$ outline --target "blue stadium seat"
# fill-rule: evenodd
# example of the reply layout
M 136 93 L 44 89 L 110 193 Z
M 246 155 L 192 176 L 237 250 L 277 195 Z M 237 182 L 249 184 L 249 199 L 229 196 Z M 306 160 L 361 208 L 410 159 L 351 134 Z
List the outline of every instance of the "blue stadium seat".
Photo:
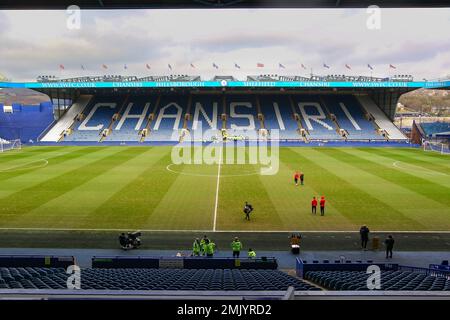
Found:
M 449 290 L 450 284 L 450 280 L 444 277 L 430 276 L 420 272 L 402 271 L 382 271 L 381 276 L 381 290 L 394 291 L 440 291 Z M 329 290 L 369 290 L 366 283 L 369 276 L 365 271 L 309 271 L 305 273 L 304 278 Z
M 285 290 L 292 285 L 296 290 L 321 290 L 299 279 L 277 270 L 229 269 L 208 269 L 204 270 L 194 269 L 82 269 L 81 289 L 108 290 L 224 290 L 228 291 L 243 290 Z M 0 268 L 0 289 L 65 289 L 68 276 L 63 268 Z

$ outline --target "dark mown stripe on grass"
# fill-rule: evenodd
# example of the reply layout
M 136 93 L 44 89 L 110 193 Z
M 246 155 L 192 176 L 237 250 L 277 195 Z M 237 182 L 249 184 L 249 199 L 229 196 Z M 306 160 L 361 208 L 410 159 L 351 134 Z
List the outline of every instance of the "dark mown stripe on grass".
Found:
M 405 225 L 409 228 L 421 230 L 424 226 L 418 222 L 409 218 L 394 208 L 384 203 L 363 190 L 356 187 L 345 180 L 339 177 L 327 168 L 321 166 L 321 170 L 317 170 L 319 165 L 302 155 L 299 147 L 299 152 L 293 151 L 290 147 L 289 152 L 292 152 L 292 157 L 297 157 L 301 165 L 302 172 L 305 172 L 305 183 L 311 185 L 313 189 L 322 193 L 319 195 L 325 195 L 333 205 L 340 213 L 351 221 L 357 223 L 367 223 L 367 219 L 383 226 L 390 222 L 394 226 L 400 226 Z M 328 149 L 330 148 L 315 148 L 314 150 L 321 152 L 328 150 L 334 151 L 338 148 Z
M 166 165 L 170 162 L 171 153 L 170 152 L 144 171 L 135 179 L 124 185 L 122 189 L 117 192 L 106 202 L 88 215 L 85 219 L 84 228 L 98 227 L 135 228 L 141 228 L 152 214 L 154 209 L 158 206 L 172 185 L 178 177 L 178 175 L 172 174 L 165 170 Z M 154 152 L 160 152 L 157 147 Z M 141 148 L 147 151 L 147 148 Z
M 407 173 L 394 168 L 390 168 L 362 158 L 356 155 L 343 152 L 337 148 L 331 152 L 324 150 L 323 152 L 329 156 L 349 164 L 360 169 L 368 172 L 385 180 L 404 188 L 450 207 L 450 197 L 447 196 L 450 194 L 450 189 L 445 187 Z M 373 153 L 373 151 L 368 151 L 369 153 Z
M 271 221 L 272 221 L 276 224 L 274 225 L 279 225 L 284 227 L 288 227 L 289 226 L 285 226 L 281 218 L 275 205 L 272 201 L 268 192 L 262 180 L 265 177 L 259 174 L 257 175 L 259 182 L 260 183 L 256 186 L 260 186 L 262 188 L 257 188 L 255 191 L 261 196 L 269 201 L 269 205 L 271 210 L 266 212 L 271 212 L 270 217 Z M 253 167 L 255 171 L 259 170 L 261 166 L 255 165 Z M 251 190 L 252 188 L 251 184 L 250 183 L 247 190 Z M 249 157 L 248 152 L 247 150 L 247 157 Z M 244 180 L 248 180 L 250 179 L 246 179 Z
M 85 147 L 83 148 L 78 148 L 70 152 L 62 154 L 45 159 L 49 161 L 49 165 L 57 165 L 86 155 L 100 150 L 100 147 Z M 17 171 L 10 171 L 0 172 L 0 181 L 4 181 L 13 178 L 30 173 L 31 172 L 46 168 L 47 167 L 39 167 L 33 168 L 29 168 Z
M 30 211 L 41 206 L 49 201 L 56 198 L 65 193 L 69 192 L 101 174 L 106 172 L 126 161 L 146 151 L 146 148 L 136 148 L 132 149 L 126 148 L 121 151 L 88 164 L 80 168 L 75 169 L 53 178 L 37 185 L 15 193 L 3 199 L 5 205 L 0 211 L 1 214 L 9 215 L 9 217 L 14 216 L 17 218 Z M 2 221 L 8 223 L 8 219 L 3 218 Z M 91 149 L 89 152 L 93 152 Z
M 260 230 L 269 229 L 282 229 L 286 227 L 279 215 L 276 207 L 272 201 L 262 180 L 263 176 L 257 175 L 257 180 L 254 179 L 255 176 L 235 176 L 230 179 L 221 179 L 220 182 L 217 219 L 217 230 L 224 230 L 237 229 L 247 230 L 256 229 Z M 244 220 L 245 214 L 241 211 L 246 200 L 253 205 L 255 211 L 250 215 L 251 219 L 250 223 Z M 246 159 L 249 159 L 249 148 L 245 149 Z M 259 170 L 259 165 L 252 165 L 252 169 Z M 230 214 L 230 212 L 236 212 L 237 214 Z M 222 173 L 224 171 L 222 166 Z
M 406 163 L 415 165 L 423 167 L 430 170 L 447 174 L 450 172 L 450 168 L 443 166 L 438 163 L 434 163 L 427 161 L 422 160 L 412 157 L 403 155 L 379 148 L 380 149 L 364 148 L 356 148 L 358 150 L 377 155 L 382 156 L 389 158 Z

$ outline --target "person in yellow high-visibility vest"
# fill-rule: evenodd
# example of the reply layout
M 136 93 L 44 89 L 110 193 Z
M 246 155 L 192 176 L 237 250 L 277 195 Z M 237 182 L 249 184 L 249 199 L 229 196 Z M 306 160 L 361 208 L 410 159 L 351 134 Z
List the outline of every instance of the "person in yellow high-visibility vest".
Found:
M 209 240 L 205 234 L 204 236 L 200 242 L 200 253 L 203 257 L 206 253 L 206 241 L 210 242 L 209 241 Z
M 238 238 L 236 236 L 231 245 L 233 253 L 233 258 L 237 257 L 238 258 L 239 258 L 240 252 L 242 249 L 242 244 Z
M 194 256 L 200 256 L 201 247 L 200 242 L 200 241 L 197 237 L 194 241 L 193 245 L 192 254 Z
M 252 249 L 250 248 L 248 251 L 248 258 L 252 259 L 255 258 L 256 258 L 256 252 Z
M 213 241 L 207 240 L 205 246 L 205 252 L 207 257 L 213 257 L 215 250 L 216 246 L 214 242 Z

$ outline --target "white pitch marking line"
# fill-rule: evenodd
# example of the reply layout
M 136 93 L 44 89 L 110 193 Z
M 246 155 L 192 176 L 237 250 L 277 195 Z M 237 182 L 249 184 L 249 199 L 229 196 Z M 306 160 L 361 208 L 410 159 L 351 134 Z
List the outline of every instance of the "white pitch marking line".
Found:
M 219 189 L 220 183 L 220 174 L 221 170 L 222 154 L 222 147 L 221 145 L 220 150 L 219 163 L 217 177 L 216 193 L 215 204 L 214 216 L 213 223 L 213 230 L 215 233 L 216 229 L 217 214 L 218 204 Z
M 42 168 L 48 165 L 48 163 L 49 163 L 47 159 L 37 159 L 39 160 L 31 161 L 26 163 L 13 166 L 5 169 L 1 169 L 0 172 L 8 172 L 12 171 L 12 172 L 16 171 L 32 169 L 38 168 Z M 42 165 L 35 165 L 30 167 L 26 167 L 27 165 L 35 163 L 40 163 L 39 162 L 44 164 Z
M 190 176 L 209 177 L 216 177 L 216 174 L 201 174 L 185 172 L 180 171 L 176 171 L 170 168 L 175 164 L 170 164 L 166 166 L 166 170 L 178 174 Z M 251 172 L 240 174 L 221 175 L 221 178 L 232 177 L 238 177 L 254 175 L 258 175 L 259 173 L 259 171 L 254 171 L 256 172 Z
M 417 170 L 416 166 L 408 163 L 406 163 L 399 161 L 394 161 L 392 165 L 397 168 L 402 170 L 406 170 L 410 171 L 413 170 Z M 422 167 L 419 169 L 421 173 L 429 175 L 440 175 L 447 176 L 447 174 L 440 172 L 438 172 L 425 168 Z M 404 164 L 412 166 L 412 168 L 403 167 L 398 164 L 403 163 L 405 163 Z

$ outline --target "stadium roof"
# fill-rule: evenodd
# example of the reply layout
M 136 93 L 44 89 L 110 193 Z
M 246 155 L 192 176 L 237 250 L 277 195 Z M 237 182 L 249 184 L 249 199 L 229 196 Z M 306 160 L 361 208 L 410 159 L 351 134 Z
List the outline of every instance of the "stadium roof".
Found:
M 407 88 L 411 90 L 420 88 L 435 89 L 445 89 L 450 88 L 450 81 L 372 81 L 362 80 L 346 81 L 342 79 L 331 79 L 329 80 L 317 80 L 291 81 L 229 81 L 225 80 L 197 81 L 179 81 L 175 80 L 155 81 L 148 80 L 128 81 L 52 81 L 30 82 L 0 82 L 0 87 L 7 88 L 53 89 L 61 88 L 66 89 L 77 89 L 128 88 L 228 88 L 331 88 L 356 88 L 360 89 L 369 88 Z
M 157 1 L 153 0 L 81 0 L 77 1 L 69 0 L 54 1 L 46 0 L 7 0 L 0 2 L 0 9 L 65 9 L 69 6 L 75 4 L 79 6 L 83 9 L 102 9 L 161 8 L 233 8 L 365 8 L 371 5 L 376 5 L 386 8 L 403 8 L 414 7 L 418 8 L 429 7 L 450 7 L 449 0 L 388 0 L 378 1 L 356 0 L 274 0 L 270 1 L 254 0 L 161 0 Z

